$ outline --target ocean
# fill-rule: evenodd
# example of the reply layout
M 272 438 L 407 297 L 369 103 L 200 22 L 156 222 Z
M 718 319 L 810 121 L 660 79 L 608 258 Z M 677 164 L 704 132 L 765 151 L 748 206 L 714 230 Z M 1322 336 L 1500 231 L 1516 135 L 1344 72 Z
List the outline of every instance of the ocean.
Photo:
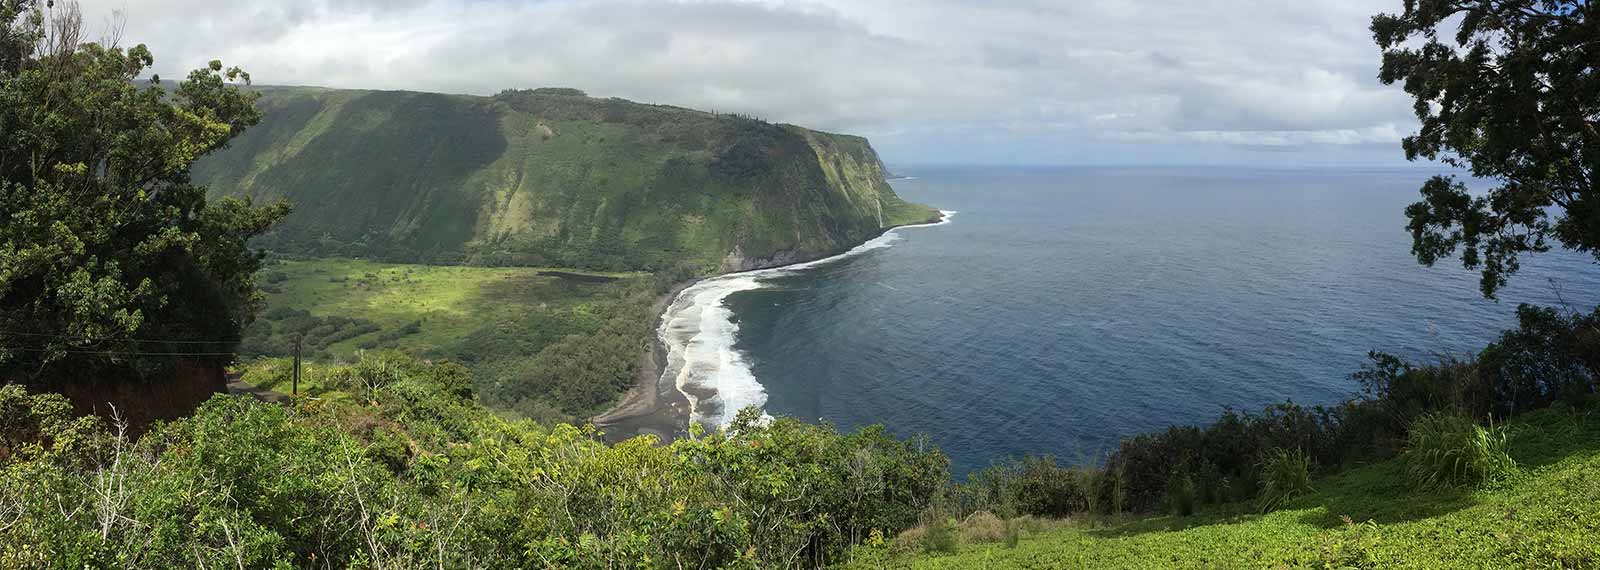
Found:
M 1515 307 L 1522 302 L 1586 309 L 1600 303 L 1600 267 L 1583 255 L 1557 251 L 1530 258 L 1496 303 L 1479 296 L 1477 275 L 1452 260 L 1429 269 L 1414 262 L 1403 213 L 1431 169 L 1325 170 L 1195 168 L 1056 168 L 1052 169 L 928 169 L 892 184 L 904 198 L 952 212 L 941 225 L 897 229 L 839 258 L 788 268 L 723 277 L 691 287 L 668 312 L 661 332 L 670 352 L 668 378 L 686 391 L 697 421 L 724 424 L 743 406 L 850 429 L 880 422 L 898 436 L 924 434 L 950 457 L 957 477 L 1011 456 L 1048 453 L 1066 462 L 1098 461 L 1127 436 L 1168 426 L 1209 422 L 1226 408 L 1254 411 L 1275 403 L 1331 404 L 1352 396 L 1360 389 L 1350 375 L 1362 367 L 1370 350 L 1388 351 L 1419 363 L 1479 349 L 1515 322 Z

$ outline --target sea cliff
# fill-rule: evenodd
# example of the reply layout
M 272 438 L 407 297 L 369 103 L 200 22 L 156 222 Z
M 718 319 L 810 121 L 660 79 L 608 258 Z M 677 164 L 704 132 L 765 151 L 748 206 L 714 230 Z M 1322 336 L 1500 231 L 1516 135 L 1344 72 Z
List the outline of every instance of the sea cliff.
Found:
M 754 118 L 585 96 L 571 89 L 507 91 L 493 97 L 404 92 L 261 87 L 262 124 L 240 135 L 231 147 L 197 163 L 193 176 L 215 194 L 294 202 L 297 210 L 262 243 L 279 252 L 413 262 L 492 265 L 554 265 L 611 270 L 664 270 L 688 264 L 699 274 L 747 270 L 813 259 L 841 252 L 894 226 L 937 218 L 935 210 L 901 200 L 884 180 L 888 173 L 866 139 L 762 121 Z

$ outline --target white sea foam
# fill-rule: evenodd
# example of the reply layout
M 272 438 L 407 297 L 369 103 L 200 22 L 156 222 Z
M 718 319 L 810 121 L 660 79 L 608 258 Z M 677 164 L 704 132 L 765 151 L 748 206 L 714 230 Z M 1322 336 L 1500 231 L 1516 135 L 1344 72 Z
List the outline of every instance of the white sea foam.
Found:
M 823 259 L 781 267 L 726 275 L 704 280 L 682 291 L 664 313 L 658 334 L 668 353 L 662 381 L 671 381 L 690 403 L 691 421 L 718 426 L 728 425 L 740 409 L 749 406 L 762 407 L 768 399 L 765 389 L 756 379 L 744 356 L 734 348 L 738 327 L 725 303 L 726 298 L 736 292 L 758 289 L 765 286 L 764 279 L 805 270 L 890 246 L 900 239 L 897 233 L 899 229 L 945 225 L 957 211 L 942 211 L 942 219 L 938 222 L 895 228 L 844 253 Z

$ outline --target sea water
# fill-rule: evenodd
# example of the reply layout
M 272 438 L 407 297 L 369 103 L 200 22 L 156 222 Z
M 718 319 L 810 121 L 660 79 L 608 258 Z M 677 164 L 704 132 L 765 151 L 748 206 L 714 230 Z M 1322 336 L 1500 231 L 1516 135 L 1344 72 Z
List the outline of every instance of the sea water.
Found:
M 1586 256 L 1557 251 L 1530 258 L 1497 302 L 1481 298 L 1477 274 L 1451 260 L 1426 268 L 1412 258 L 1403 210 L 1432 169 L 1330 170 L 1187 168 L 1065 168 L 1057 169 L 932 169 L 893 184 L 902 197 L 956 213 L 939 226 L 898 229 L 833 260 L 704 281 L 680 295 L 660 329 L 669 350 L 668 380 L 688 392 L 697 422 L 726 423 L 744 405 L 849 429 L 880 422 L 897 435 L 925 434 L 950 456 L 957 476 L 1013 455 L 1049 453 L 1067 462 L 1098 460 L 1126 436 L 1175 424 L 1206 423 L 1227 408 L 1254 410 L 1276 403 L 1330 404 L 1355 395 L 1360 387 L 1350 377 L 1371 349 L 1391 352 L 1420 363 L 1477 350 L 1514 323 L 1519 302 L 1592 309 L 1600 300 L 1600 269 Z

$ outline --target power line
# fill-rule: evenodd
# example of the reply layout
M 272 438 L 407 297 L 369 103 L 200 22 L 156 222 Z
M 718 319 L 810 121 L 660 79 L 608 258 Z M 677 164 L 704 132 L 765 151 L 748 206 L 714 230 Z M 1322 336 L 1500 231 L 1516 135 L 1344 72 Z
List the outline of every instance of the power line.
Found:
M 183 340 L 175 339 L 171 340 L 155 339 L 121 338 L 108 338 L 97 342 L 132 342 L 174 344 L 226 344 L 240 342 L 237 340 Z M 56 338 L 72 340 L 84 340 L 83 337 L 70 335 L 0 330 L 0 336 L 19 336 L 49 338 Z
M 153 352 L 131 351 L 103 351 L 67 349 L 58 351 L 49 349 L 37 348 L 5 348 L 0 350 L 27 352 L 58 352 L 68 354 L 118 355 L 127 356 L 238 356 L 233 352 Z

